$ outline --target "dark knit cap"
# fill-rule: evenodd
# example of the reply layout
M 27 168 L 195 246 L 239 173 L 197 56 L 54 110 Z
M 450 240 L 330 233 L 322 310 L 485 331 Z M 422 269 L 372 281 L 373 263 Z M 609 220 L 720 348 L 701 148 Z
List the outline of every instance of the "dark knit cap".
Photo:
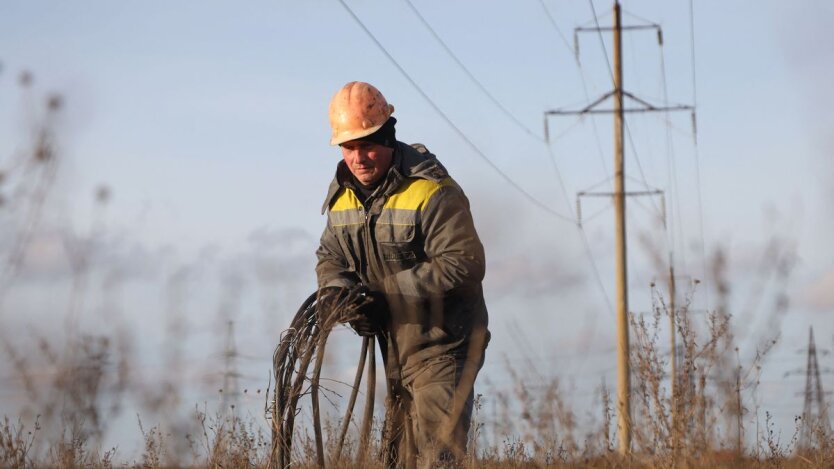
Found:
M 392 148 L 396 148 L 395 125 L 397 120 L 392 116 L 375 132 L 367 136 L 356 139 L 357 140 L 365 141 L 374 143 Z

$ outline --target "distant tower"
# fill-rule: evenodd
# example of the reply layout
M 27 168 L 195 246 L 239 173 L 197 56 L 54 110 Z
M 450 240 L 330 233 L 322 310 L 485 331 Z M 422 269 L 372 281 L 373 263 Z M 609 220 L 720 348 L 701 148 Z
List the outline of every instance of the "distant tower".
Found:
M 817 354 L 812 326 L 809 333 L 809 342 L 807 360 L 805 396 L 799 443 L 798 448 L 807 449 L 815 447 L 815 442 L 826 442 L 831 432 L 822 386 L 817 358 Z
M 224 411 L 228 411 L 231 406 L 236 406 L 238 395 L 238 378 L 241 376 L 237 369 L 237 362 L 238 354 L 235 343 L 234 336 L 234 321 L 228 321 L 227 335 L 224 353 L 224 367 L 223 380 L 222 407 Z

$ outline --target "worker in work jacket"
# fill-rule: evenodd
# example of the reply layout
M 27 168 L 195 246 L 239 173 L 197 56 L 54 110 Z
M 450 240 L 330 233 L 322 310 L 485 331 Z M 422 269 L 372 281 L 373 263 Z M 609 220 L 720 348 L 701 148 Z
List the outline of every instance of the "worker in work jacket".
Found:
M 421 465 L 431 467 L 441 459 L 453 459 L 464 452 L 472 407 L 473 386 L 489 339 L 487 312 L 482 288 L 485 266 L 484 250 L 476 232 L 466 196 L 441 163 L 422 144 L 408 145 L 395 140 L 393 109 L 377 89 L 366 83 L 350 82 L 331 100 L 330 117 L 333 135 L 330 143 L 340 145 L 344 160 L 339 163 L 322 209 L 328 217 L 318 252 L 317 276 L 320 290 L 365 285 L 372 301 L 364 306 L 368 320 L 350 324 L 362 335 L 376 335 L 380 342 L 391 395 L 386 424 L 395 443 L 390 456 L 398 465 L 408 465 L 411 453 L 418 457 Z

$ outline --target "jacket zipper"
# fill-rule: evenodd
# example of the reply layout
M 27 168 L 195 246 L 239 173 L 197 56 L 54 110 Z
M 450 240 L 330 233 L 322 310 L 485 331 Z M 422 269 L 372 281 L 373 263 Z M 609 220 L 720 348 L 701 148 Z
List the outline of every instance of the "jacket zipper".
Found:
M 363 261 L 364 265 L 363 274 L 366 281 L 370 281 L 369 274 L 370 252 L 369 248 L 370 240 L 370 235 L 369 220 L 370 214 L 368 209 L 364 205 L 361 209 L 364 216 L 364 232 L 365 238 L 364 242 L 365 246 L 365 257 Z

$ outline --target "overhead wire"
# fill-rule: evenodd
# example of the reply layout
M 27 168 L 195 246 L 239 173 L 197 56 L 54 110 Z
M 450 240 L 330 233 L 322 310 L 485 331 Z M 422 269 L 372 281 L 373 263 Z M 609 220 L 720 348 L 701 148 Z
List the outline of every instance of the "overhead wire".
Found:
M 636 181 L 646 187 L 650 187 L 641 161 L 656 161 L 651 148 L 654 148 L 651 132 L 647 130 L 646 121 L 655 113 L 647 112 L 631 116 L 624 122 L 630 147 L 635 159 L 641 178 L 636 180 L 626 176 L 626 179 Z M 661 102 L 664 100 L 646 96 L 641 79 L 641 74 L 633 74 L 636 89 L 640 90 L 640 99 L 647 102 Z M 635 51 L 634 34 L 627 34 L 628 49 L 632 65 L 636 68 L 638 55 Z M 644 18 L 630 13 L 621 7 L 622 15 L 631 17 L 645 23 L 656 30 L 660 35 L 660 26 Z M 659 208 L 652 198 L 652 207 L 657 213 L 653 215 L 664 219 L 663 208 Z M 636 149 L 637 140 L 644 143 L 645 158 L 641 158 Z M 625 54 L 622 62 L 626 61 Z
M 670 195 L 673 201 L 673 206 L 677 217 L 673 216 L 668 217 L 672 226 L 668 231 L 669 240 L 671 244 L 669 256 L 670 258 L 670 268 L 675 268 L 672 264 L 673 254 L 675 250 L 675 230 L 677 229 L 679 238 L 678 240 L 681 244 L 680 256 L 684 271 L 689 271 L 686 253 L 684 246 L 683 218 L 680 201 L 679 186 L 677 175 L 676 160 L 674 142 L 671 133 L 671 128 L 670 124 L 671 120 L 668 109 L 664 114 L 666 123 L 665 128 L 668 185 L 672 192 Z M 660 46 L 660 59 L 661 77 L 663 100 L 664 107 L 668 107 L 669 102 L 668 95 L 668 86 L 665 59 L 665 51 L 662 43 Z
M 628 122 L 624 119 L 623 121 L 626 132 L 627 141 L 629 142 L 629 146 L 633 155 L 640 175 L 640 179 L 645 186 L 650 186 L 645 175 L 642 164 L 639 157 L 634 140 L 632 136 Z M 652 204 L 656 212 L 661 216 L 660 209 L 657 205 L 653 198 L 652 200 Z
M 694 141 L 694 151 L 696 163 L 696 186 L 698 202 L 699 220 L 699 228 L 701 240 L 701 248 L 702 266 L 705 285 L 703 289 L 706 309 L 709 309 L 709 283 L 707 277 L 705 234 L 702 191 L 699 147 L 697 141 L 697 82 L 696 78 L 695 31 L 694 0 L 689 0 L 690 24 L 690 49 L 692 80 L 692 103 L 694 110 L 692 114 L 693 133 Z
M 656 217 L 657 215 L 653 208 L 651 207 L 646 206 L 643 202 L 640 201 L 640 197 L 636 197 L 632 199 L 636 205 L 643 210 L 649 215 Z
M 612 209 L 612 205 L 607 203 L 604 207 L 598 210 L 590 215 L 586 217 L 583 217 L 582 222 L 584 223 L 582 224 L 587 223 L 593 220 L 602 214 Z
M 613 84 L 614 82 L 614 74 L 609 60 L 606 46 L 600 30 L 599 22 L 593 0 L 588 0 L 594 17 L 594 22 L 596 26 L 597 32 L 604 55 L 607 67 Z M 648 186 L 642 166 L 641 160 L 637 151 L 628 121 L 624 119 L 623 121 L 628 141 L 642 179 L 644 184 Z M 670 269 L 674 261 L 674 243 L 672 243 L 669 254 Z M 663 228 L 667 230 L 667 238 L 672 231 L 668 229 L 666 223 Z M 656 210 L 659 211 L 653 197 L 652 203 Z M 678 212 L 680 212 L 679 198 L 677 204 Z M 668 98 L 663 105 L 668 106 Z M 669 131 L 667 126 L 667 141 L 669 141 L 668 135 Z M 638 17 L 639 20 L 646 21 L 643 19 Z M 665 89 L 665 80 L 664 82 L 664 91 Z M 661 53 L 662 51 L 662 43 L 661 45 Z M 664 81 L 665 79 L 665 71 L 664 73 Z
M 593 21 L 596 27 L 598 37 L 605 59 L 605 63 L 608 70 L 612 85 L 615 87 L 614 72 L 608 56 L 607 48 L 604 40 L 593 0 L 588 0 L 593 16 Z M 634 158 L 637 163 L 638 169 L 644 182 L 644 184 L 648 186 L 639 156 L 636 149 L 627 120 L 623 118 L 623 122 L 627 136 Z
M 561 39 L 570 54 L 574 56 L 574 62 L 580 75 L 586 104 L 591 101 L 587 82 L 588 80 L 580 61 L 561 30 L 543 0 L 538 0 L 550 23 Z M 597 148 L 597 153 L 600 159 L 601 164 L 605 173 L 609 174 L 608 167 L 604 156 L 595 117 L 591 116 L 591 125 Z
M 407 72 L 361 20 L 344 0 L 339 0 L 339 2 L 357 24 L 388 59 L 433 109 L 472 150 L 508 184 L 526 199 L 530 203 L 557 218 L 575 224 L 575 219 L 562 214 L 536 198 L 516 182 L 493 162 L 447 115 L 431 98 Z
M 592 272 L 598 287 L 602 293 L 607 307 L 610 314 L 613 315 L 614 311 L 612 304 L 603 282 L 601 276 L 591 249 L 587 234 L 580 223 L 576 222 L 574 224 L 580 232 L 581 238 L 583 245 L 584 252 L 590 263 Z M 567 200 L 568 196 L 566 188 L 560 172 L 557 172 L 557 177 L 564 196 Z M 552 148 L 548 145 L 548 150 L 555 163 L 555 155 L 552 151 Z M 576 214 L 574 214 L 572 209 L 569 209 L 575 221 L 576 219 Z
M 583 246 L 584 252 L 590 264 L 592 273 L 597 284 L 597 288 L 601 291 L 610 315 L 614 315 L 614 309 L 601 277 L 597 264 L 592 252 L 586 231 L 581 223 L 577 219 L 578 214 L 574 213 L 570 208 L 571 213 L 576 221 L 575 225 L 579 231 Z M 572 54 L 572 51 L 564 35 L 542 0 L 540 0 L 540 4 L 545 12 L 550 22 L 565 45 Z M 600 141 L 595 121 L 592 117 L 592 125 L 597 145 L 598 151 L 605 173 L 609 172 L 605 163 Z M 585 75 L 577 56 L 575 62 L 579 70 L 587 103 L 590 99 Z M 557 176 L 565 199 L 569 201 L 566 187 L 559 171 L 557 171 Z M 553 161 L 554 167 L 556 167 L 556 160 L 552 147 L 548 142 L 547 149 Z
M 637 151 L 635 140 L 632 133 L 630 121 L 624 118 L 623 121 L 630 149 L 637 166 L 642 182 L 645 186 L 649 186 L 641 160 L 640 155 Z M 628 12 L 621 8 L 621 12 L 638 20 L 644 22 L 660 31 L 660 26 L 643 18 Z M 629 39 L 628 43 L 632 58 L 636 57 L 634 50 L 632 35 L 628 35 Z M 653 197 L 650 202 L 655 211 L 658 212 L 658 216 L 662 218 L 664 214 L 660 213 L 660 209 Z M 642 85 L 639 79 L 640 75 L 636 75 L 636 89 L 642 89 Z M 641 94 L 641 99 L 645 99 L 642 93 Z
M 445 114 L 399 64 L 343 0 L 339 0 L 343 6 L 354 20 L 372 40 L 383 53 L 429 103 L 433 108 L 469 145 L 477 153 L 507 181 L 533 203 L 562 219 L 570 222 L 579 229 L 582 239 L 585 253 L 590 263 L 592 272 L 610 313 L 613 314 L 613 308 L 590 248 L 590 244 L 582 227 L 577 223 L 576 216 L 570 208 L 571 216 L 569 218 L 545 206 L 513 181 L 506 175 L 490 160 L 475 145 Z M 470 79 L 513 121 L 538 140 L 542 141 L 497 100 L 469 70 L 445 43 L 436 31 L 430 25 L 409 0 L 405 1 L 418 18 L 427 28 L 444 49 L 465 72 Z M 569 201 L 567 190 L 552 149 L 548 142 L 544 142 L 565 200 Z M 560 137 L 567 133 L 568 129 L 558 136 Z M 581 119 L 577 119 L 576 125 Z
M 573 49 L 571 47 L 569 42 L 556 22 L 543 0 L 538 0 L 547 17 L 550 23 L 553 27 L 562 41 L 566 48 L 573 53 Z
M 681 127 L 676 125 L 671 119 L 668 119 L 664 116 L 655 115 L 654 113 L 646 113 L 651 117 L 655 119 L 660 123 L 664 125 L 669 125 L 670 129 L 677 133 L 679 136 L 686 137 L 691 139 L 694 138 L 694 133 L 690 130 L 686 130 Z M 656 101 L 663 101 L 660 99 Z
M 585 254 L 589 261 L 596 284 L 602 293 L 607 307 L 610 314 L 613 314 L 613 306 L 601 278 L 597 264 L 591 249 L 587 234 L 582 224 L 577 221 L 576 225 L 579 231 Z M 546 16 L 567 49 L 573 55 L 573 51 L 565 37 L 543 0 L 539 0 L 540 4 L 545 12 Z M 609 174 L 608 168 L 605 161 L 596 122 L 592 116 L 591 122 L 598 152 L 605 174 Z M 585 102 L 590 102 L 590 96 L 587 85 L 587 78 L 578 57 L 574 56 L 576 65 L 582 80 L 583 91 L 585 96 Z M 563 191 L 563 196 L 567 199 L 568 195 L 560 174 L 556 173 Z M 555 155 L 550 145 L 547 145 L 548 151 L 555 164 Z M 570 209 L 575 219 L 577 215 Z M 594 17 L 596 20 L 596 13 Z
M 446 52 L 468 77 L 487 97 L 502 113 L 522 130 L 535 139 L 540 141 L 544 141 L 544 137 L 537 134 L 522 122 L 511 112 L 493 95 L 488 90 L 463 63 L 451 49 L 447 45 L 435 30 L 414 5 L 410 0 L 404 0 L 410 9 Z
M 467 76 L 484 94 L 503 114 L 517 126 L 531 137 L 538 141 L 547 145 L 547 143 L 543 137 L 535 133 L 502 104 L 465 65 L 450 48 L 422 14 L 410 0 L 404 0 L 407 5 L 423 25 L 432 35 L 450 57 L 463 71 Z M 555 140 L 559 139 L 565 135 L 577 124 L 581 121 L 581 116 L 570 126 L 556 136 Z M 560 170 L 553 154 L 549 151 L 550 161 L 556 173 L 559 174 Z M 566 203 L 569 203 L 569 199 L 566 199 Z
M 588 0 L 593 16 L 593 21 L 596 27 L 598 37 L 605 59 L 605 63 L 608 70 L 612 85 L 615 86 L 614 73 L 609 57 L 601 29 L 593 0 Z M 645 184 L 648 185 L 643 169 L 632 138 L 630 128 L 626 119 L 622 119 L 626 132 L 634 158 L 637 163 L 638 169 Z
M 453 60 L 464 72 L 469 78 L 500 111 L 521 129 L 534 139 L 545 144 L 548 150 L 549 158 L 555 172 L 561 180 L 561 172 L 556 161 L 555 156 L 548 144 L 549 143 L 560 139 L 569 132 L 582 121 L 582 116 L 578 117 L 573 123 L 553 138 L 547 141 L 542 137 L 536 134 L 501 103 L 465 65 L 457 56 L 411 1 L 412 0 L 404 0 L 414 14 Z M 560 37 L 566 42 L 564 35 L 559 31 Z M 566 203 L 570 200 L 566 198 Z
M 621 8 L 621 12 L 626 15 L 631 17 L 632 18 L 642 22 L 650 26 L 658 26 L 657 23 L 635 14 L 631 12 L 626 10 L 625 8 Z
M 609 59 L 609 57 L 603 36 L 602 35 L 601 29 L 593 0 L 588 0 L 590 6 L 592 11 L 593 17 L 593 21 L 595 25 L 605 60 L 606 65 L 608 70 L 610 79 L 613 87 L 615 86 L 615 82 L 613 69 Z
M 593 16 L 593 21 L 596 27 L 597 33 L 611 81 L 613 87 L 615 87 L 614 73 L 609 58 L 606 45 L 600 27 L 599 20 L 593 0 L 588 0 Z M 627 120 L 623 119 L 624 127 L 626 131 L 626 135 L 630 145 L 631 150 L 638 167 L 642 179 L 645 186 L 649 186 L 647 181 L 631 133 L 630 127 Z M 659 212 L 653 197 L 652 199 L 652 203 L 656 210 Z
M 589 242 L 586 234 L 580 225 L 576 222 L 576 218 L 572 211 L 570 218 L 554 210 L 537 199 L 520 186 L 491 161 L 439 107 L 416 82 L 360 19 L 344 0 L 339 0 L 339 2 L 357 24 L 395 67 L 441 117 L 473 151 L 500 175 L 509 184 L 527 199 L 531 203 L 558 218 L 569 222 L 578 228 L 581 234 L 584 250 L 590 261 L 592 272 L 602 293 L 609 312 L 613 315 L 613 307 L 606 291 L 591 251 Z M 555 157 L 552 152 L 550 145 L 546 145 L 556 168 L 559 183 L 566 201 L 569 200 L 564 182 L 558 168 L 555 164 Z

